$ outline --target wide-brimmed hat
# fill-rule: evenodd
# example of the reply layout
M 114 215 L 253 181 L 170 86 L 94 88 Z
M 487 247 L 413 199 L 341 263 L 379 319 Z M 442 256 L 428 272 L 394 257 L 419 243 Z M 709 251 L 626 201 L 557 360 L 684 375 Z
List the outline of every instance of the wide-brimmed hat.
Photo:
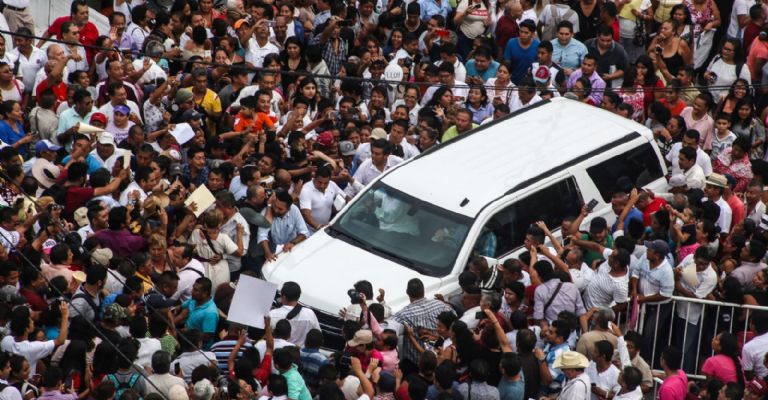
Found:
M 36 160 L 31 169 L 32 175 L 43 188 L 50 188 L 55 183 L 61 172 L 59 167 L 44 158 L 41 157 Z
M 586 369 L 589 364 L 589 360 L 585 356 L 578 352 L 574 351 L 567 351 L 558 355 L 554 361 L 553 368 L 560 369 Z
M 720 174 L 716 173 L 712 173 L 709 177 L 706 178 L 706 184 L 722 188 L 726 188 L 728 183 L 727 178 L 724 176 Z
M 355 347 L 361 345 L 365 345 L 370 344 L 373 340 L 373 336 L 371 330 L 360 330 L 355 333 L 353 338 L 346 343 L 350 347 Z

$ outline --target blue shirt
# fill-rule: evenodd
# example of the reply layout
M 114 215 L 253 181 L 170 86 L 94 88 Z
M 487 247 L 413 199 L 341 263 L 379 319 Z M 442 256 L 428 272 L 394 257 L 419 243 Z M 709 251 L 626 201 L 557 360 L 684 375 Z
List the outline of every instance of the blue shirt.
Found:
M 493 116 L 494 108 L 490 101 L 482 105 L 478 108 L 473 107 L 469 103 L 465 103 L 465 107 L 473 113 L 473 123 L 479 124 L 489 117 Z
M 182 309 L 189 309 L 189 314 L 185 326 L 189 329 L 196 329 L 203 333 L 215 334 L 219 318 L 218 311 L 216 306 L 212 299 L 199 306 L 195 300 L 190 298 L 182 304 Z M 212 340 L 204 343 L 204 349 L 209 349 L 212 343 Z
M 508 42 L 505 48 L 504 55 L 504 59 L 508 60 L 512 63 L 513 69 L 511 72 L 511 79 L 514 84 L 519 84 L 528 72 L 532 64 L 537 58 L 537 52 L 540 42 L 538 39 L 534 39 L 529 47 L 524 49 L 520 46 L 519 39 L 516 38 L 509 41 Z
M 505 378 L 501 379 L 498 385 L 500 396 L 500 400 L 524 400 L 525 381 L 521 371 L 520 375 L 522 375 L 518 381 L 510 381 Z
M 635 219 L 639 220 L 642 224 L 643 220 L 643 214 L 637 209 L 633 207 L 627 215 L 624 221 L 624 230 L 628 229 L 629 224 L 630 220 Z M 615 221 L 611 228 L 611 232 L 614 233 L 618 224 L 618 221 Z
M 475 60 L 471 59 L 465 64 L 466 72 L 466 77 L 474 77 L 479 76 L 485 81 L 496 76 L 498 68 L 500 64 L 496 61 L 491 61 L 487 69 L 481 73 L 476 70 L 475 64 Z
M 565 47 L 561 45 L 557 38 L 551 40 L 553 48 L 553 53 L 552 60 L 563 68 L 568 68 L 575 69 L 580 67 L 582 59 L 589 51 L 583 43 L 575 39 L 571 39 Z
M 88 155 L 85 159 L 85 161 L 88 166 L 88 174 L 92 174 L 95 171 L 105 166 L 92 155 L 88 153 Z M 63 165 L 64 164 L 68 163 L 72 156 L 68 155 L 62 160 Z
M 0 140 L 5 143 L 9 145 L 13 145 L 26 135 L 22 124 L 17 122 L 16 126 L 19 132 L 14 131 L 10 125 L 4 120 L 0 120 Z M 17 150 L 22 156 L 27 154 L 27 146 L 22 146 Z
M 427 21 L 431 17 L 438 14 L 444 16 L 442 17 L 447 18 L 452 9 L 448 1 L 447 0 L 419 0 L 418 3 L 420 5 L 421 11 L 420 19 L 423 21 Z M 440 1 L 440 4 L 436 4 Z

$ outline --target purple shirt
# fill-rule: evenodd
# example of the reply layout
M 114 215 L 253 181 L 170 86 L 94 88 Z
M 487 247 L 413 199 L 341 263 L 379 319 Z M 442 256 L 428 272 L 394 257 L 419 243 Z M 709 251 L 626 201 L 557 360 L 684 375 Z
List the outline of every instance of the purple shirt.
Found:
M 602 78 L 601 79 L 595 70 L 589 78 L 589 80 L 592 86 L 592 89 L 589 95 L 589 97 L 593 102 L 597 107 L 601 104 L 606 84 Z M 571 90 L 577 80 L 582 77 L 583 73 L 581 69 L 578 69 L 573 71 L 568 80 L 567 85 L 567 89 Z
M 94 235 L 103 247 L 111 249 L 116 256 L 127 257 L 134 253 L 144 249 L 146 245 L 146 241 L 143 237 L 131 234 L 127 229 L 123 229 L 116 231 L 108 229 L 102 229 Z
M 535 300 L 533 318 L 537 320 L 546 319 L 550 321 L 556 320 L 558 315 L 562 311 L 570 311 L 580 316 L 586 313 L 580 293 L 578 289 L 573 283 L 567 282 L 563 282 L 559 291 L 545 312 L 544 307 L 553 295 L 558 285 L 561 281 L 557 278 L 553 278 L 536 288 L 534 296 Z

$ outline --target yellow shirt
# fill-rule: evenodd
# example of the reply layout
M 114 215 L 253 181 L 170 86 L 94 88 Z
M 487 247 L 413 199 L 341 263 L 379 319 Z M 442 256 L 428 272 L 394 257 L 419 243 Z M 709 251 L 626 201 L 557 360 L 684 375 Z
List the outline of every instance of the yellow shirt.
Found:
M 202 101 L 198 101 L 197 97 L 194 97 L 194 101 L 197 107 L 200 107 L 208 112 L 217 113 L 222 113 L 222 108 L 220 99 L 216 92 L 210 89 L 207 89 L 206 94 L 203 96 Z M 210 118 L 207 118 L 206 123 L 209 129 L 209 132 L 214 135 L 216 134 L 216 121 L 211 120 Z M 192 91 L 193 87 L 189 87 L 186 89 Z

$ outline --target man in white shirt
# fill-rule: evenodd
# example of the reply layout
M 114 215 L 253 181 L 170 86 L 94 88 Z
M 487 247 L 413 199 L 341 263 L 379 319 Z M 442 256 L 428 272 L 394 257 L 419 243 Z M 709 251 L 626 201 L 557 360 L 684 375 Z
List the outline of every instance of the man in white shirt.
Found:
M 289 320 L 291 327 L 291 333 L 290 342 L 300 347 L 303 346 L 306 335 L 311 329 L 321 329 L 315 313 L 311 309 L 301 306 L 298 301 L 301 294 L 301 288 L 297 283 L 288 281 L 284 283 L 280 291 L 282 306 L 270 311 L 271 324 L 274 328 L 277 322 L 283 319 Z
M 700 246 L 694 254 L 690 254 L 681 261 L 674 271 L 675 277 L 675 287 L 678 295 L 695 299 L 704 299 L 717 287 L 718 277 L 712 266 L 712 257 L 707 246 Z M 695 369 L 699 327 L 703 305 L 686 302 L 678 302 L 676 309 L 676 316 L 675 325 L 686 334 L 677 336 L 678 346 L 682 349 L 684 356 L 684 363 L 683 368 Z
M 755 0 L 735 0 L 732 7 L 729 24 L 726 32 L 727 37 L 733 38 L 741 40 L 743 35 L 744 29 L 750 21 L 749 12 L 749 8 L 756 4 Z
M 205 276 L 205 269 L 201 262 L 193 258 L 194 254 L 194 246 L 187 244 L 179 244 L 171 247 L 170 260 L 174 267 L 179 269 L 178 275 L 179 279 L 176 293 L 172 297 L 173 300 L 185 301 L 191 297 L 191 293 L 194 283 L 197 279 Z
M 261 68 L 265 57 L 270 54 L 278 54 L 280 51 L 277 46 L 269 41 L 269 28 L 266 23 L 267 19 L 263 19 L 255 23 L 254 30 L 250 39 L 244 42 L 245 54 L 245 61 L 253 66 L 257 68 Z
M 445 42 L 440 47 L 439 53 L 440 53 L 441 60 L 437 61 L 433 64 L 439 67 L 445 63 L 449 64 L 453 66 L 456 80 L 459 81 L 464 82 L 466 78 L 466 68 L 456 54 L 456 44 L 449 42 Z
M 3 338 L 0 342 L 0 349 L 3 351 L 23 356 L 29 363 L 30 376 L 35 374 L 38 360 L 42 359 L 52 354 L 55 348 L 64 344 L 67 338 L 69 319 L 69 307 L 67 302 L 61 301 L 58 307 L 61 314 L 60 331 L 56 340 L 40 341 L 30 341 L 28 337 L 35 327 L 30 315 L 31 311 L 27 308 L 15 309 L 11 316 L 10 327 L 10 334 Z
M 745 194 L 746 202 L 745 206 L 748 218 L 752 220 L 757 224 L 762 224 L 764 219 L 763 217 L 766 209 L 765 205 L 762 201 L 763 189 L 762 183 L 758 180 L 753 180 L 749 185 Z M 763 230 L 768 230 L 768 220 L 763 226 L 759 228 Z
M 8 52 L 9 57 L 13 64 L 11 64 L 12 68 L 16 68 L 15 63 L 18 61 L 19 66 L 16 75 L 21 77 L 27 92 L 34 92 L 35 77 L 38 71 L 42 69 L 47 61 L 46 53 L 33 45 L 33 39 L 20 36 L 14 36 L 14 43 L 16 48 Z M 18 30 L 19 35 L 33 35 L 29 28 L 23 27 Z
M 316 172 L 313 179 L 304 185 L 301 191 L 299 199 L 299 205 L 301 213 L 311 233 L 318 231 L 329 222 L 333 213 L 334 205 L 338 196 L 346 202 L 347 194 L 334 182 L 330 180 L 331 176 L 331 170 L 327 167 L 320 167 Z
M 242 236 L 243 250 L 243 254 L 247 254 L 250 241 L 250 225 L 238 210 L 234 194 L 228 191 L 223 190 L 216 193 L 216 208 L 220 210 L 224 217 L 225 221 L 219 231 L 231 239 L 233 243 L 237 243 L 237 228 L 238 224 L 243 226 L 244 231 Z M 224 257 L 228 264 L 230 273 L 240 271 L 241 267 L 241 257 L 237 257 L 232 255 L 227 254 Z
M 722 197 L 724 190 L 728 184 L 726 177 L 720 174 L 712 173 L 706 180 L 706 185 L 704 191 L 708 200 L 716 204 L 720 209 L 720 215 L 715 225 L 720 226 L 721 232 L 730 232 L 732 220 L 732 210 L 728 203 Z
M 510 113 L 512 113 L 541 101 L 542 99 L 537 93 L 536 86 L 532 79 L 527 78 L 522 81 L 517 90 L 512 93 L 509 105 Z
M 121 83 L 110 83 L 107 90 L 110 100 L 97 110 L 107 116 L 110 121 L 114 121 L 114 107 L 120 105 L 127 105 L 130 110 L 130 119 L 138 119 L 133 121 L 141 126 L 141 120 L 139 107 L 135 102 L 128 99 L 127 90 Z
M 594 343 L 594 350 L 592 353 L 593 358 L 586 370 L 592 384 L 592 399 L 604 398 L 608 398 L 608 394 L 612 392 L 618 381 L 620 370 L 612 363 L 614 351 L 614 347 L 612 343 L 607 340 L 600 340 Z
M 170 373 L 171 355 L 164 351 L 157 351 L 152 355 L 151 364 L 153 373 L 146 378 L 148 382 L 146 386 L 147 395 L 151 393 L 157 393 L 166 398 L 171 398 L 170 394 L 170 388 L 177 384 L 186 388 L 186 384 L 183 379 Z
M 390 129 L 389 140 L 393 146 L 401 146 L 403 153 L 403 159 L 406 160 L 414 157 L 420 154 L 418 148 L 414 145 L 405 140 L 405 135 L 407 134 L 409 127 L 409 122 L 405 119 L 394 120 Z
M 696 164 L 700 166 L 705 176 L 709 176 L 712 172 L 711 159 L 708 154 L 699 148 L 699 141 L 700 135 L 698 131 L 691 129 L 684 133 L 682 140 L 682 142 L 676 143 L 672 146 L 669 152 L 666 156 L 666 161 L 671 164 L 671 175 L 681 174 L 685 174 L 679 163 L 679 158 L 680 150 L 684 147 L 690 147 L 696 151 L 696 155 L 695 160 Z
M 150 192 L 157 184 L 157 179 L 150 166 L 139 166 L 134 173 L 134 179 L 121 193 L 119 199 L 120 206 L 127 206 L 131 201 L 143 202 L 147 197 L 147 192 Z
M 678 164 L 683 173 L 685 180 L 685 186 L 689 189 L 704 189 L 705 185 L 706 177 L 703 170 L 700 165 L 697 164 L 697 152 L 695 149 L 688 147 L 684 147 L 679 150 Z
M 399 157 L 391 155 L 392 147 L 390 143 L 385 139 L 378 139 L 371 143 L 371 157 L 360 164 L 353 177 L 345 177 L 349 183 L 345 191 L 351 198 L 355 195 L 367 185 L 385 171 L 401 163 L 403 159 Z
M 463 80 L 459 80 L 456 75 L 456 71 L 453 64 L 446 63 L 442 63 L 438 68 L 440 84 L 430 86 L 426 91 L 421 101 L 420 105 L 423 107 L 432 99 L 436 90 L 442 86 L 448 86 L 451 90 L 456 104 L 461 106 L 468 97 L 469 87 Z
M 89 154 L 105 168 L 111 171 L 117 161 L 123 162 L 122 159 L 124 152 L 122 149 L 118 150 L 111 132 L 104 132 L 100 133 L 95 149 Z

